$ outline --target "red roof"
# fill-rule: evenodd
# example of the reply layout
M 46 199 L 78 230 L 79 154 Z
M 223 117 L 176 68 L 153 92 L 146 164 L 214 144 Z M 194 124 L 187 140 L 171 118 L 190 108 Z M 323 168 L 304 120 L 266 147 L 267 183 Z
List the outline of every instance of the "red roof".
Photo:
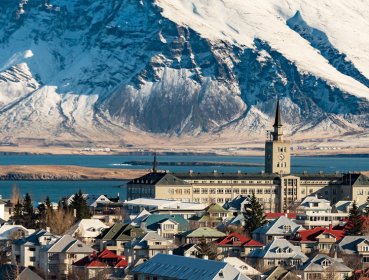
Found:
M 253 247 L 260 247 L 264 246 L 263 244 L 250 238 L 245 236 L 238 233 L 232 233 L 229 235 L 219 242 L 218 241 L 218 245 L 227 246 L 234 246 Z
M 81 266 L 90 268 L 97 267 L 111 267 L 122 268 L 128 266 L 128 262 L 126 260 L 124 256 L 119 256 L 109 250 L 105 249 L 105 250 L 99 253 L 94 252 L 88 256 L 87 256 L 76 262 L 72 265 L 79 266 Z
M 285 216 L 290 219 L 296 219 L 297 213 L 266 213 L 265 215 L 267 220 L 272 220 L 280 218 L 281 216 Z
M 89 267 L 104 267 L 102 268 L 108 267 L 108 265 L 98 260 L 92 260 L 91 262 L 84 266 Z
M 336 242 L 337 241 L 341 239 L 345 236 L 345 232 L 343 229 L 339 230 L 332 229 L 332 227 L 328 228 L 322 227 L 315 227 L 315 228 L 307 230 L 300 230 L 296 235 L 293 240 L 303 242 L 313 242 L 317 241 L 316 237 L 322 234 L 328 234 L 332 235 L 336 238 Z

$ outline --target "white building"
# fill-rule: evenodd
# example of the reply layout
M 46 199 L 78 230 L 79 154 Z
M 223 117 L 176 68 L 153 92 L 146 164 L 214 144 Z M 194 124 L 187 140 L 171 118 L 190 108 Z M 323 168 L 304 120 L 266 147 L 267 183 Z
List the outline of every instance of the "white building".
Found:
M 204 210 L 208 205 L 204 204 L 179 201 L 177 200 L 155 199 L 151 198 L 139 198 L 134 200 L 126 201 L 122 204 L 126 212 L 130 215 L 136 216 L 138 214 L 144 209 L 150 212 L 154 212 L 157 214 L 178 214 L 182 216 L 187 219 L 193 216 L 197 213 Z
M 80 239 L 83 242 L 88 245 L 93 245 L 95 242 L 95 238 L 99 235 L 100 235 L 103 230 L 109 227 L 98 219 L 82 219 L 71 227 L 68 231 L 67 234 L 71 235 L 72 237 Z
M 40 253 L 40 268 L 42 272 L 43 272 L 47 279 L 58 277 L 62 278 L 67 276 L 71 272 L 73 263 L 91 254 L 94 250 L 89 246 L 76 239 L 69 235 L 65 235 L 41 248 Z
M 297 223 L 303 226 L 307 229 L 310 229 L 316 227 L 326 227 L 338 225 L 342 219 L 348 217 L 348 213 L 342 213 L 344 212 L 337 213 L 333 213 L 330 201 L 320 198 L 316 196 L 307 196 L 301 203 L 296 210 L 299 212 L 296 217 L 296 223 Z
M 51 242 L 55 241 L 59 237 L 48 232 L 44 230 L 38 230 L 32 234 L 27 237 L 14 241 L 12 245 L 12 263 L 15 264 L 26 267 L 31 267 L 40 268 L 40 251 L 42 247 L 47 245 Z

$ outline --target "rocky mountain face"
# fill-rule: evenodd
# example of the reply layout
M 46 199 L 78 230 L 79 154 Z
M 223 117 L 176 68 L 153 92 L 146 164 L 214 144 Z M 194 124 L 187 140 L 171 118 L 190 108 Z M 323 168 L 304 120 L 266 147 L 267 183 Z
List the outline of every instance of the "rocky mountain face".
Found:
M 336 47 L 329 34 L 305 20 L 304 10 L 298 10 L 310 1 L 301 1 L 300 6 L 286 8 L 272 6 L 265 8 L 260 3 L 260 11 L 255 12 L 242 1 L 230 1 L 223 10 L 226 15 L 229 10 L 228 22 L 222 18 L 227 29 L 218 28 L 208 17 L 217 22 L 216 10 L 222 1 L 214 0 L 215 6 L 205 8 L 203 0 L 192 1 L 192 7 L 187 1 L 121 0 L 112 1 L 92 0 L 6 0 L 0 2 L 0 121 L 2 125 L 1 136 L 3 142 L 17 142 L 17 138 L 41 138 L 50 141 L 120 141 L 130 134 L 190 135 L 209 134 L 225 134 L 233 130 L 250 137 L 260 137 L 270 125 L 277 97 L 281 100 L 283 118 L 291 134 L 335 136 L 351 134 L 365 134 L 369 127 L 369 74 L 353 55 L 344 53 L 342 44 Z M 243 32 L 242 26 L 251 26 L 250 30 L 257 30 L 269 18 L 262 18 L 253 26 L 254 20 L 246 14 L 242 14 L 242 9 L 255 14 L 272 8 L 275 14 L 268 15 L 280 23 L 272 30 L 264 29 L 260 35 Z M 332 9 L 321 4 L 322 15 L 321 21 L 325 22 L 324 11 Z M 353 24 L 352 31 L 367 34 L 368 30 L 358 30 Z M 307 17 L 313 23 L 311 12 L 307 11 Z M 239 18 L 235 18 L 232 13 L 237 9 Z M 269 34 L 283 34 L 275 39 Z M 358 42 L 358 49 L 368 47 Z M 296 47 L 292 52 L 288 43 Z M 287 41 L 285 46 L 277 39 Z M 246 36 L 249 42 L 242 41 Z

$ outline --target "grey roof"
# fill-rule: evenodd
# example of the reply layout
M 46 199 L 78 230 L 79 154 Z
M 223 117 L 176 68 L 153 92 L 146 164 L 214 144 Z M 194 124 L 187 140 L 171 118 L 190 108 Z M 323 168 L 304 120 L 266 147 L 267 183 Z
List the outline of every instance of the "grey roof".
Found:
M 256 230 L 251 233 L 254 234 L 258 234 L 277 235 L 290 235 L 295 233 L 299 230 L 303 229 L 303 227 L 297 224 L 285 216 L 282 216 L 277 219 L 269 222 L 265 225 L 256 229 Z M 291 227 L 291 231 L 286 233 L 284 225 L 285 226 L 289 226 Z
M 226 202 L 223 206 L 223 208 L 228 210 L 231 211 L 241 211 L 245 209 L 241 209 L 243 206 L 245 202 L 249 201 L 250 196 L 239 195 L 230 201 Z
M 326 255 L 322 254 L 318 254 L 313 258 L 308 260 L 301 268 L 302 271 L 307 272 L 322 272 L 326 271 L 330 269 L 337 272 L 350 272 L 353 270 L 342 263 Z M 323 263 L 324 260 L 328 260 L 329 264 L 328 266 L 324 266 Z
M 280 178 L 278 174 L 261 173 L 238 173 L 210 172 L 193 172 L 189 173 L 173 173 L 179 178 L 185 180 L 203 180 L 244 180 L 242 179 L 249 180 L 280 180 Z
M 57 237 L 57 236 L 50 233 L 45 230 L 41 229 L 26 237 L 21 239 L 19 239 L 13 242 L 13 244 L 18 245 L 34 246 L 38 246 L 42 245 L 39 243 L 39 238 L 43 236 L 52 236 Z
M 147 174 L 138 178 L 136 178 L 128 182 L 127 184 L 138 184 L 157 185 L 188 185 L 190 184 L 186 182 L 174 175 L 170 173 L 158 172 L 160 173 L 158 173 L 151 172 Z
M 2 264 L 4 265 L 0 265 L 0 280 L 44 280 L 40 276 L 31 270 L 31 269 L 23 267 L 18 267 L 18 269 L 15 265 L 7 264 Z
M 53 243 L 46 246 L 44 250 L 48 251 L 48 253 L 58 253 L 62 252 L 75 253 L 84 253 L 88 254 L 93 252 L 94 250 L 89 246 L 76 239 L 69 235 L 64 235 Z
M 166 239 L 155 232 L 148 232 L 146 234 L 127 243 L 126 246 L 130 248 L 141 249 L 147 249 L 149 248 L 148 241 L 159 241 L 165 243 L 161 245 L 168 247 L 169 249 L 170 247 L 174 248 L 175 246 L 167 239 Z
M 263 274 L 266 277 L 262 279 L 265 280 L 279 280 L 284 279 L 295 280 L 302 279 L 290 271 L 285 268 L 280 266 L 277 266 L 267 271 Z
M 136 267 L 131 271 L 135 274 L 143 274 L 152 276 L 163 277 L 174 279 L 182 279 L 180 280 L 195 279 L 207 280 L 214 279 L 231 279 L 248 280 L 248 277 L 243 275 L 229 264 L 222 262 L 173 255 L 157 254 L 146 262 Z
M 338 244 L 338 251 L 345 254 L 353 254 L 357 252 L 357 245 L 366 240 L 369 242 L 369 236 L 344 236 L 346 237 L 342 238 Z
M 301 252 L 301 248 L 299 246 L 295 246 L 285 239 L 275 239 L 264 248 L 257 249 L 251 252 L 248 257 L 253 258 L 277 259 L 299 259 L 304 262 L 309 258 L 305 254 Z
M 348 173 L 343 176 L 343 183 L 344 185 L 363 186 L 369 186 L 369 178 L 363 174 L 359 173 Z

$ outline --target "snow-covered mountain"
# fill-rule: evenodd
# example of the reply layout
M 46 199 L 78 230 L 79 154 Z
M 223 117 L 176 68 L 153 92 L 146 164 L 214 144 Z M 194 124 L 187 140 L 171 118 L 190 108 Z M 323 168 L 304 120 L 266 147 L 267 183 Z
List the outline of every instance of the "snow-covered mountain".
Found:
M 369 8 L 366 1 L 324 0 L 274 0 L 256 1 L 234 0 L 42 0 L 0 1 L 0 117 L 2 141 L 16 142 L 20 138 L 41 138 L 49 141 L 121 141 L 127 135 L 159 134 L 180 136 L 206 134 L 222 135 L 236 133 L 249 139 L 260 137 L 270 126 L 277 96 L 281 100 L 284 119 L 291 134 L 323 136 L 361 135 L 368 134 L 369 122 Z

